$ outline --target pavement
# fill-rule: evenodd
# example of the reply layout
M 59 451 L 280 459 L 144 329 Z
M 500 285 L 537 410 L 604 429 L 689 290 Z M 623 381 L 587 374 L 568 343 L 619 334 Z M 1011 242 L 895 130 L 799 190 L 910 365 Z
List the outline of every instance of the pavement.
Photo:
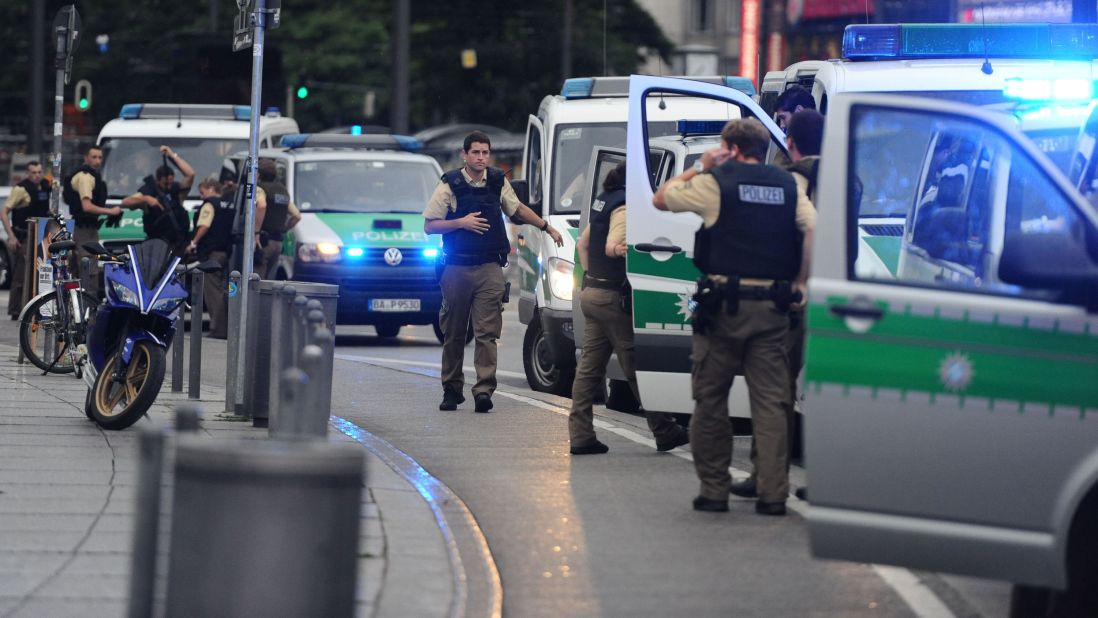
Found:
M 32 365 L 16 363 L 17 348 L 6 343 L 0 345 L 0 617 L 124 616 L 127 612 L 134 528 L 138 457 L 137 438 L 141 427 L 172 427 L 174 406 L 189 401 L 185 392 L 170 392 L 170 369 L 160 396 L 145 418 L 127 431 L 104 431 L 84 416 L 83 405 L 87 388 L 71 375 L 44 375 Z M 365 451 L 367 475 L 362 497 L 356 616 L 438 616 L 468 613 L 498 615 L 498 576 L 485 543 L 477 556 L 478 530 L 461 501 L 399 450 L 350 422 L 333 416 L 328 440 L 359 443 Z M 199 435 L 210 440 L 267 440 L 267 428 L 254 428 L 248 420 L 223 414 L 225 390 L 207 377 L 196 402 L 204 410 Z M 202 356 L 224 354 L 224 347 L 209 339 Z M 162 599 L 168 574 L 159 574 L 158 597 Z M 171 479 L 165 478 L 164 493 L 170 495 Z M 14 329 L 14 322 L 4 322 L 0 330 Z M 463 564 L 460 547 L 470 545 Z M 469 613 L 471 596 L 480 606 Z

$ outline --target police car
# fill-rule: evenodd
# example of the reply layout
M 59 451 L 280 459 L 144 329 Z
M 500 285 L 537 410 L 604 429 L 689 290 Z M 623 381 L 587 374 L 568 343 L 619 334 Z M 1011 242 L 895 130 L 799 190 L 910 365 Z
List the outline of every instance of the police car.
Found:
M 189 211 L 200 205 L 198 186 L 202 179 L 219 172 L 224 158 L 249 146 L 251 107 L 242 105 L 145 104 L 124 104 L 118 117 L 108 122 L 98 135 L 97 144 L 105 152 L 101 175 L 108 187 L 107 206 L 118 206 L 122 200 L 139 189 L 145 177 L 151 175 L 163 162 L 158 150 L 161 145 L 169 146 L 191 165 L 197 175 L 189 196 L 185 196 L 184 205 Z M 139 241 L 145 238 L 141 210 L 125 210 L 118 227 L 101 227 L 100 239 L 105 244 Z M 259 118 L 260 147 L 277 146 L 282 135 L 299 133 L 297 122 L 272 109 Z
M 807 314 L 805 445 L 811 488 L 808 520 L 811 549 L 816 557 L 891 564 L 1015 582 L 1013 615 L 1098 616 L 1098 380 L 1098 212 L 1053 162 L 1002 113 L 943 98 L 841 92 L 829 97 L 817 196 L 820 217 L 815 234 Z M 647 144 L 631 116 L 627 189 L 630 204 L 651 198 L 650 167 L 644 156 Z M 861 236 L 866 219 L 878 216 L 881 203 L 898 222 L 886 272 L 862 260 L 866 253 L 883 262 L 882 248 L 866 247 Z M 664 212 L 629 209 L 630 248 L 664 232 Z M 639 294 L 665 280 L 629 262 L 635 308 L 649 302 Z M 1079 167 L 1078 185 L 1093 186 L 1093 133 L 1077 141 L 1090 148 L 1072 159 Z M 656 78 L 633 77 L 635 119 L 643 126 L 643 96 L 661 85 Z M 638 328 L 638 376 L 645 405 L 660 391 L 642 371 Z M 732 92 L 692 85 L 695 94 L 728 101 Z M 667 237 L 662 248 L 669 257 L 692 251 Z M 1085 82 L 1092 80 L 1089 61 L 1075 64 Z M 690 395 L 686 375 L 674 394 L 685 401 Z M 663 349 L 668 366 L 678 355 L 671 344 Z M 648 229 L 633 225 L 634 214 L 649 221 Z M 1058 38 L 1040 41 L 1046 51 Z
M 414 138 L 387 135 L 300 134 L 282 137 L 281 148 L 260 150 L 259 157 L 276 161 L 278 180 L 284 183 L 303 217 L 286 235 L 276 278 L 340 285 L 337 318 L 340 324 L 372 324 L 380 337 L 395 337 L 403 325 L 434 325 L 441 340 L 436 322 L 442 299 L 434 268 L 441 246 L 441 236 L 424 234 L 422 211 L 443 172 L 433 158 L 411 152 L 419 148 Z M 233 157 L 239 170 L 246 154 Z

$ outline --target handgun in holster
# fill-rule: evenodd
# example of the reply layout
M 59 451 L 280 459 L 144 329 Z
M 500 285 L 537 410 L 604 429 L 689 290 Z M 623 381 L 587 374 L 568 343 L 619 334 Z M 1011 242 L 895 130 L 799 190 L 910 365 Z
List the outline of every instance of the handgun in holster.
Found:
M 503 292 L 502 302 L 505 306 L 509 302 L 510 298 L 511 282 L 507 281 L 509 282 L 505 282 L 504 293 Z
M 740 298 L 740 278 L 737 276 L 729 276 L 727 282 L 724 287 L 724 292 L 725 310 L 728 315 L 734 315 L 738 313 Z
M 794 300 L 794 295 L 791 282 L 787 280 L 780 280 L 773 283 L 771 289 L 771 296 L 776 309 L 780 312 L 784 313 L 788 313 Z
M 692 298 L 696 303 L 692 317 L 693 332 L 700 335 L 706 333 L 715 314 L 719 312 L 722 299 L 714 282 L 707 277 L 702 277 L 698 282 L 697 289 Z

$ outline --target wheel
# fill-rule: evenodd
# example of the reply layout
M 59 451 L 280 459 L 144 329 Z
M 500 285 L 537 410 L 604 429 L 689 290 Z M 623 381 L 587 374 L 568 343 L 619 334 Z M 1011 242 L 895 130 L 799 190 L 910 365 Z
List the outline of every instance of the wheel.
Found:
M 397 337 L 402 326 L 398 324 L 377 324 L 375 327 L 376 332 L 379 337 L 386 338 L 393 338 Z
M 548 339 L 541 327 L 540 321 L 536 314 L 528 326 L 524 337 L 523 348 L 523 363 L 528 382 L 532 390 L 554 394 L 566 397 L 570 397 L 575 368 L 574 361 L 565 366 L 556 365 L 549 347 Z
M 166 354 L 164 349 L 147 341 L 140 341 L 134 347 L 130 363 L 123 371 L 120 382 L 114 378 L 122 358 L 120 354 L 113 354 L 96 378 L 92 391 L 93 395 L 91 410 L 93 418 L 104 429 L 119 430 L 129 427 L 142 417 L 151 406 L 160 392 L 165 373 Z
M 440 344 L 444 343 L 444 336 L 441 330 L 440 324 L 437 317 L 432 324 L 433 330 L 436 337 Z M 466 346 L 475 338 L 475 333 L 472 324 L 470 323 L 466 337 Z
M 634 414 L 640 412 L 640 405 L 627 381 L 621 380 L 610 380 L 606 405 L 607 408 L 627 413 Z
M 67 351 L 69 337 L 56 315 L 56 293 L 50 293 L 34 302 L 25 309 L 19 328 L 19 340 L 21 349 L 25 357 L 38 368 L 52 373 L 66 374 L 74 371 L 72 360 Z M 94 315 L 97 300 L 86 291 L 83 295 L 84 303 L 85 327 Z
M 11 260 L 6 247 L 0 247 L 0 289 L 9 289 L 12 281 L 11 264 Z

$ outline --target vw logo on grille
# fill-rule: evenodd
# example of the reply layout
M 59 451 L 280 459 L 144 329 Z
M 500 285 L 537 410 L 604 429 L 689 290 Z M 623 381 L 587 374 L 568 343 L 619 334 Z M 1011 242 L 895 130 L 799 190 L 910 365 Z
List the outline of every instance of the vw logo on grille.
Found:
M 403 258 L 402 252 L 396 248 L 390 248 L 385 251 L 384 256 L 385 262 L 391 266 L 397 266 L 402 262 Z

